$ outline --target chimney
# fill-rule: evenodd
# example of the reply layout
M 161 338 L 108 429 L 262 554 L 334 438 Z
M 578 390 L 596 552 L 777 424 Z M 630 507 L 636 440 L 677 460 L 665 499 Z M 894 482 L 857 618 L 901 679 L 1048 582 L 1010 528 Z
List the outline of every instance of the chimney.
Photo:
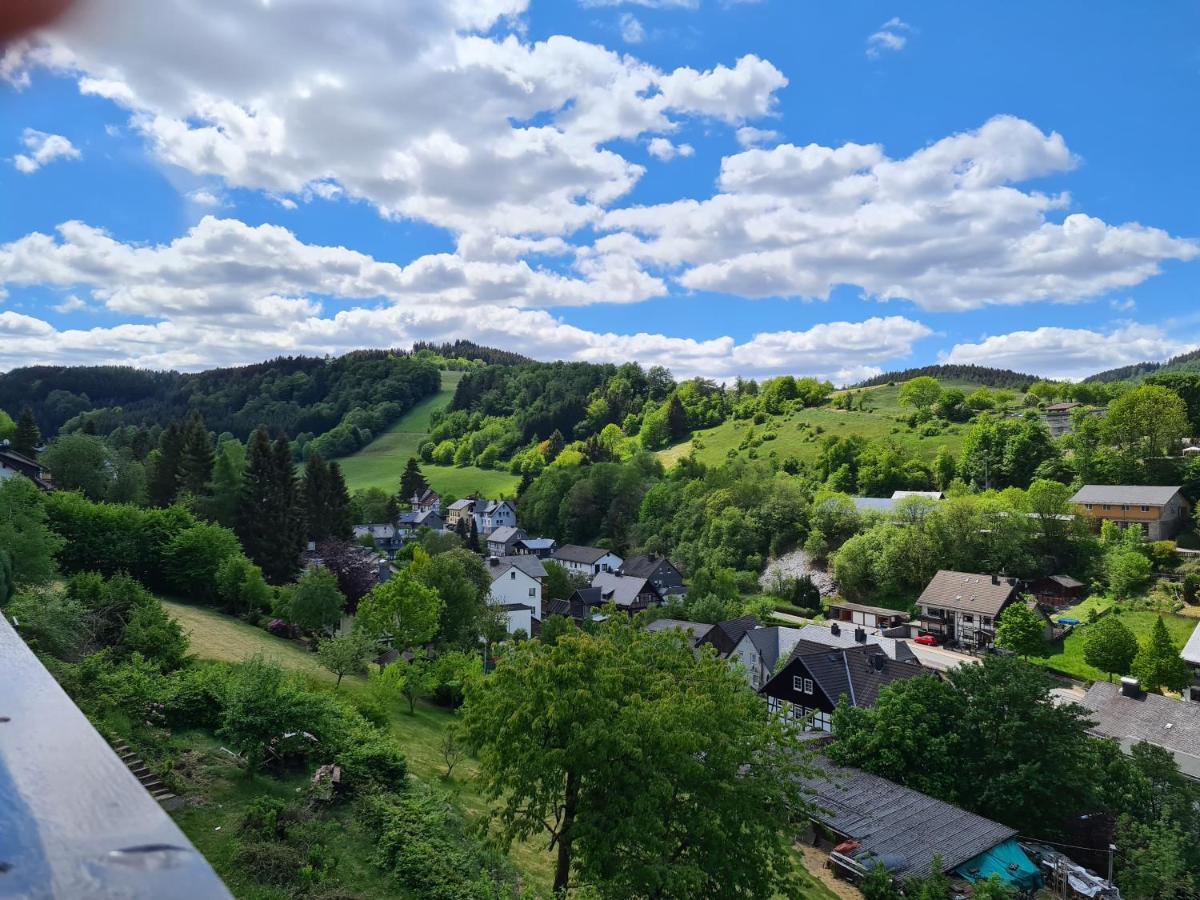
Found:
M 836 636 L 840 634 L 841 629 L 837 622 L 833 622 L 830 627 L 831 634 Z
M 649 561 L 653 562 L 657 560 L 657 553 L 652 552 L 647 555 Z
M 1121 694 L 1127 697 L 1136 698 L 1140 696 L 1140 686 L 1137 678 L 1129 676 L 1121 676 Z
M 867 636 L 865 629 L 860 627 L 855 629 L 854 638 L 856 642 L 865 644 Z
M 999 576 L 995 574 L 991 575 L 992 585 L 997 585 L 1000 583 Z
M 870 659 L 871 667 L 877 672 L 883 672 L 886 657 L 881 653 L 879 654 L 874 654 Z
M 493 555 L 489 557 L 489 566 L 494 566 L 492 567 L 498 566 L 500 561 L 498 556 Z

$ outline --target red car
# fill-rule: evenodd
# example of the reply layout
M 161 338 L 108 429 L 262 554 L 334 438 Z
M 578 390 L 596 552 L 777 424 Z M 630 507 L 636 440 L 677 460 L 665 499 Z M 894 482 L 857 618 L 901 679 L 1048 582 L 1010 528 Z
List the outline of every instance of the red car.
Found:
M 939 639 L 933 634 L 922 634 L 914 638 L 914 642 L 926 646 L 938 646 L 940 643 Z

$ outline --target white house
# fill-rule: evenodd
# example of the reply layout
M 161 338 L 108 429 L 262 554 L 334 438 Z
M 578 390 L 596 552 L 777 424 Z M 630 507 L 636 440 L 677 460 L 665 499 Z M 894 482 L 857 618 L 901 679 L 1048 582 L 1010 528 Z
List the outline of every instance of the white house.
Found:
M 769 681 L 780 659 L 788 657 L 801 638 L 801 628 L 773 626 L 748 630 L 737 643 L 729 657 L 730 662 L 740 663 L 746 673 L 749 686 L 756 691 Z
M 488 599 L 489 603 L 499 606 L 505 611 L 508 621 L 508 633 L 512 634 L 522 628 L 528 636 L 533 634 L 533 621 L 540 623 L 542 616 L 542 583 L 532 565 L 542 566 L 536 557 L 526 556 L 521 557 L 491 557 L 488 561 L 488 571 L 492 581 Z
M 396 535 L 396 528 L 394 524 L 387 523 L 354 524 L 353 529 L 354 538 L 359 539 L 369 536 L 376 541 L 389 541 L 394 539 Z
M 589 579 L 602 572 L 616 572 L 624 562 L 622 558 L 608 550 L 601 548 L 568 544 L 558 548 L 551 554 L 550 559 L 567 569 L 572 575 L 582 575 Z

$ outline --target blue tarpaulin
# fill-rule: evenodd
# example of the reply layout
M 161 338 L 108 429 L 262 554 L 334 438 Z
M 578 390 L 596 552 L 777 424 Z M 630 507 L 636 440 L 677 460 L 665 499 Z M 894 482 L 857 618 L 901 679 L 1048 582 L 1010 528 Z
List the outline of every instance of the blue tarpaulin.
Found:
M 1024 891 L 1033 891 L 1042 885 L 1043 879 L 1037 867 L 1024 852 L 1015 839 L 1010 839 L 971 859 L 957 868 L 955 872 L 972 883 L 988 879 L 993 874 L 999 875 L 1002 880 Z

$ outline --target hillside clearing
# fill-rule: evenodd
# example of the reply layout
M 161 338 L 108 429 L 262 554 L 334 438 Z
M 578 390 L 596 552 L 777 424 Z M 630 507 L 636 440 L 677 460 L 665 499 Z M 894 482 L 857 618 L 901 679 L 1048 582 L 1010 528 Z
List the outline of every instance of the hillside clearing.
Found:
M 428 438 L 433 414 L 448 407 L 464 372 L 442 370 L 440 391 L 420 402 L 389 429 L 356 453 L 338 460 L 350 491 L 377 487 L 390 493 L 396 490 L 405 464 L 410 457 L 418 457 L 420 445 Z M 519 478 L 506 472 L 475 467 L 459 467 L 422 464 L 422 470 L 432 487 L 440 493 L 461 497 L 476 492 L 489 497 L 514 495 Z
M 826 405 L 770 417 L 758 426 L 747 420 L 728 420 L 713 428 L 696 431 L 689 439 L 659 452 L 658 457 L 668 468 L 696 448 L 696 459 L 708 465 L 719 465 L 734 457 L 759 458 L 774 456 L 781 461 L 791 457 L 810 462 L 818 456 L 822 440 L 828 436 L 845 437 L 856 434 L 870 440 L 890 439 L 902 448 L 930 462 L 942 445 L 957 455 L 967 423 L 948 424 L 939 434 L 924 435 L 897 421 L 897 417 L 908 414 L 912 410 L 899 404 L 899 385 L 882 386 L 837 392 L 832 399 L 851 393 L 867 398 L 868 410 L 845 410 Z M 983 386 L 968 381 L 944 380 L 941 385 L 946 389 L 957 388 L 968 394 Z M 756 447 L 743 447 L 752 430 L 763 441 Z
M 1096 681 L 1107 680 L 1108 676 L 1084 662 L 1084 646 L 1089 625 L 1078 627 L 1060 644 L 1049 650 L 1045 656 L 1030 658 L 1031 662 L 1044 666 L 1052 671 L 1084 681 Z M 1125 611 L 1115 615 L 1131 630 L 1140 643 L 1147 638 L 1160 614 L 1152 611 Z M 1168 614 L 1163 616 L 1165 624 L 1173 642 L 1177 647 L 1182 647 L 1196 626 L 1196 619 Z

